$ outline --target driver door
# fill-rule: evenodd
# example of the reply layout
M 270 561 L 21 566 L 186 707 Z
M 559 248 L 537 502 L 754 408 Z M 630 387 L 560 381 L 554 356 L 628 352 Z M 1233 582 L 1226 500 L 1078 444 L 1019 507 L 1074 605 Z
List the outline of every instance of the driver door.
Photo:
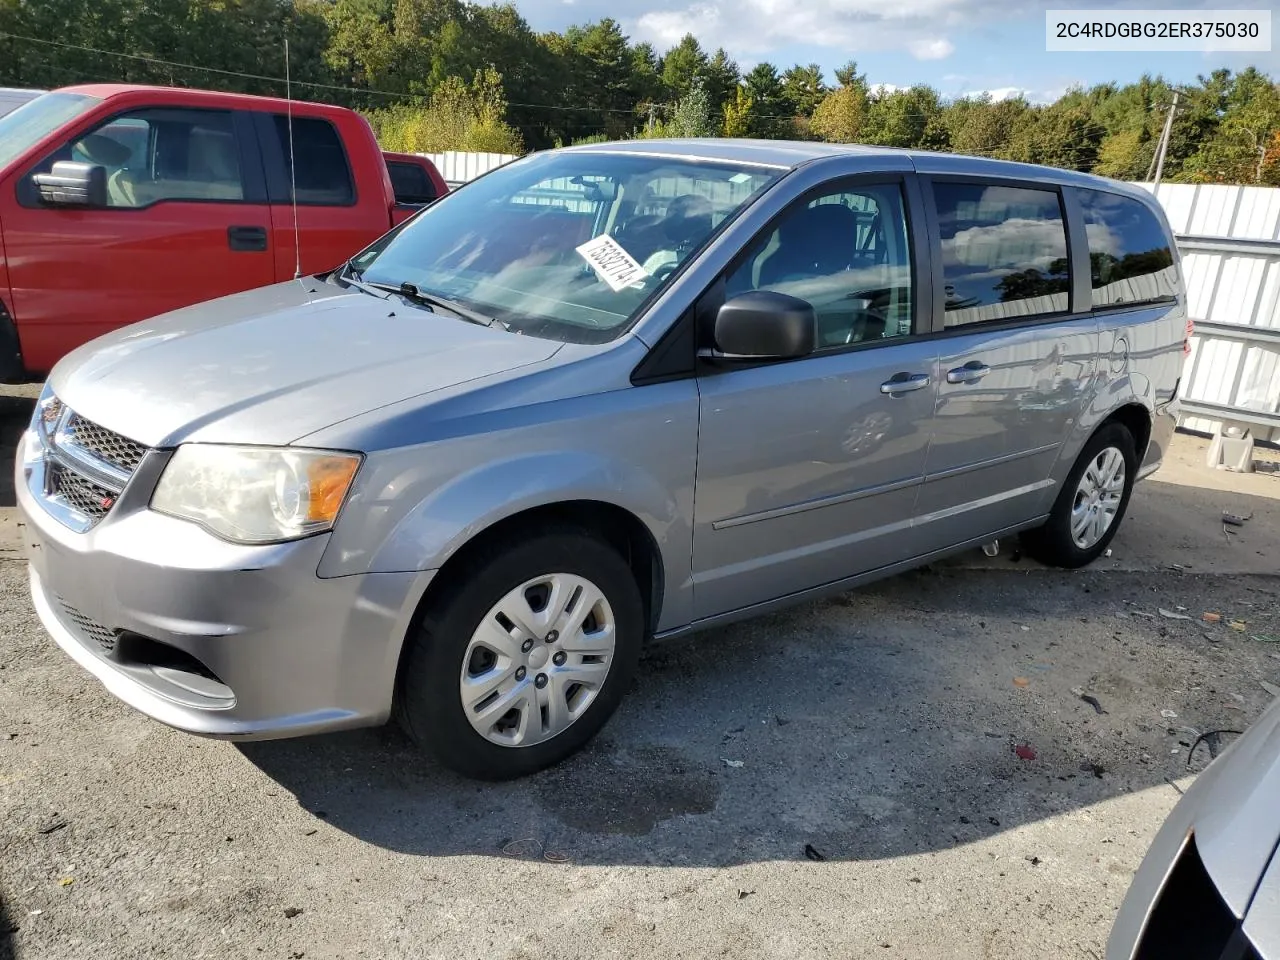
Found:
M 30 172 L 47 172 L 58 159 L 100 164 L 107 173 L 108 201 L 102 208 L 49 206 L 42 203 L 29 174 L 20 181 L 16 192 L 0 200 L 15 312 L 26 369 L 44 373 L 68 351 L 110 330 L 185 306 L 274 282 L 275 272 L 269 241 L 270 215 L 253 133 L 231 110 L 147 108 L 121 114 L 74 135 Z
M 701 619 L 831 583 L 912 558 L 927 550 L 920 529 L 911 523 L 924 469 L 936 393 L 937 344 L 917 334 L 926 328 L 931 301 L 923 218 L 912 179 L 856 180 L 826 185 L 798 199 L 758 236 L 725 276 L 725 299 L 750 290 L 771 289 L 804 299 L 816 308 L 818 349 L 794 361 L 708 367 L 699 378 L 700 420 L 694 535 L 694 602 Z

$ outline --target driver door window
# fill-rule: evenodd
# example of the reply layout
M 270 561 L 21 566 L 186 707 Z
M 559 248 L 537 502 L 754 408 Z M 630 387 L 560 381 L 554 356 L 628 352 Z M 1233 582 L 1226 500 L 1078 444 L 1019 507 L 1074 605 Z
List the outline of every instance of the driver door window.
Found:
M 107 171 L 108 207 L 139 209 L 164 201 L 243 201 L 244 191 L 238 148 L 229 111 L 142 110 L 113 119 L 70 145 L 71 160 L 101 165 Z
M 898 185 L 859 185 L 803 198 L 784 213 L 773 230 L 758 238 L 726 280 L 727 298 L 752 290 L 773 290 L 807 300 L 816 310 L 819 350 L 908 336 L 911 331 L 913 295 L 909 241 L 902 191 Z

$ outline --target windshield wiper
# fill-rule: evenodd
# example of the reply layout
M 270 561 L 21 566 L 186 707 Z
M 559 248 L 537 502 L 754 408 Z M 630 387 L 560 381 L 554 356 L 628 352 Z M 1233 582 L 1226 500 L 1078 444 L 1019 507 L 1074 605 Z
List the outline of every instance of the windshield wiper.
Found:
M 348 260 L 339 275 L 342 281 L 367 293 L 377 296 L 397 294 L 414 303 L 432 310 L 443 309 L 467 321 L 486 327 L 500 327 L 506 331 L 507 326 L 496 318 L 478 312 L 456 301 L 434 294 L 423 293 L 415 284 L 407 281 L 400 284 L 362 280 L 363 272 L 355 266 L 354 260 Z
M 424 293 L 415 284 L 405 281 L 398 286 L 370 281 L 370 286 L 396 293 L 414 303 L 431 308 L 443 309 L 467 321 L 486 327 L 500 327 L 506 330 L 506 325 L 501 323 L 497 318 L 480 313 L 454 300 L 435 294 Z
M 398 290 L 389 290 L 385 286 L 363 282 L 361 278 L 362 273 L 354 264 L 354 260 L 349 260 L 337 274 L 338 279 L 344 284 L 355 288 L 367 294 L 383 299 L 388 299 L 391 292 L 398 292 Z

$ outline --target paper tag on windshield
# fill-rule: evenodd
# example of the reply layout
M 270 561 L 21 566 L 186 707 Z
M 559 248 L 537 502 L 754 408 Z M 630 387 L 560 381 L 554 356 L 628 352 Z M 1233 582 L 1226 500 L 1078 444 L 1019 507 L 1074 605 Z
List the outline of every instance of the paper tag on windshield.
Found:
M 603 234 L 577 247 L 576 251 L 586 260 L 601 279 L 608 284 L 613 291 L 618 292 L 646 278 L 648 274 L 638 262 L 628 254 L 626 250 L 609 235 Z

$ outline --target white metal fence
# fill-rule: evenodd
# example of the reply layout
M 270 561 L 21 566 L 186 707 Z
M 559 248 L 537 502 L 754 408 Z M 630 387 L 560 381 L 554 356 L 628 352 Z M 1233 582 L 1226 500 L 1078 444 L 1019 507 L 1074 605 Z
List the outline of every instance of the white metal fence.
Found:
M 516 156 L 497 153 L 476 153 L 456 151 L 448 151 L 441 153 L 420 154 L 431 160 L 451 188 L 456 187 L 517 158 Z
M 1187 290 L 1189 312 L 1197 327 L 1183 376 L 1183 426 L 1210 433 L 1224 418 L 1252 423 L 1257 440 L 1280 442 L 1280 189 L 1240 186 L 1161 184 L 1156 195 L 1166 212 L 1180 249 Z

